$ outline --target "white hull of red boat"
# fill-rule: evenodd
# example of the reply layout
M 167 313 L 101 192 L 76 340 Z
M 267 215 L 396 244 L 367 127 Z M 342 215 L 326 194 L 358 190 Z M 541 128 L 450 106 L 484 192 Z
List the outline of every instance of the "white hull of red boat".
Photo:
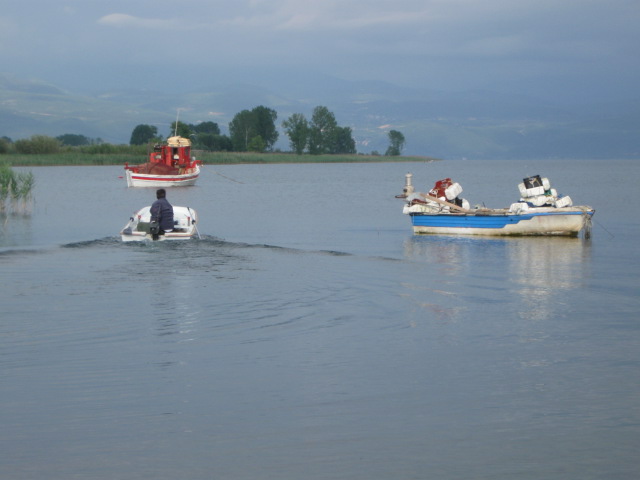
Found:
M 146 206 L 133 214 L 127 223 L 120 232 L 122 242 L 166 241 L 187 240 L 200 237 L 197 227 L 198 218 L 197 213 L 192 207 L 173 206 L 174 214 L 174 227 L 173 231 L 165 233 L 154 238 L 150 231 L 150 206 Z
M 126 175 L 127 185 L 129 187 L 161 187 L 184 186 L 190 186 L 194 185 L 200 173 L 200 168 L 197 164 L 190 173 L 174 175 L 161 175 L 136 173 L 130 170 L 125 171 Z

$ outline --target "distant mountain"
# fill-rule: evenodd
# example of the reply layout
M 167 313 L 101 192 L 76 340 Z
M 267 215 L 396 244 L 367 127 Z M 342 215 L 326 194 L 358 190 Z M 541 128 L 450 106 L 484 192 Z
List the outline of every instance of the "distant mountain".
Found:
M 0 74 L 0 134 L 15 140 L 37 134 L 56 136 L 67 133 L 79 134 L 113 143 L 127 143 L 135 126 L 139 124 L 155 124 L 162 135 L 168 135 L 170 125 L 177 117 L 188 124 L 214 120 L 226 134 L 228 124 L 237 112 L 260 105 L 274 109 L 278 114 L 277 125 L 294 113 L 303 113 L 310 119 L 313 108 L 321 104 L 334 113 L 339 125 L 352 127 L 359 153 L 384 152 L 388 145 L 387 133 L 391 128 L 402 132 L 407 140 L 404 154 L 433 156 L 443 158 L 613 158 L 640 157 L 640 99 L 632 99 L 622 104 L 596 105 L 579 105 L 551 103 L 523 95 L 516 96 L 484 91 L 454 93 L 405 88 L 381 82 L 350 82 L 327 76 L 300 73 L 295 76 L 248 76 L 245 83 L 233 83 L 220 78 L 196 89 L 177 93 L 154 90 L 135 89 L 74 93 L 40 80 L 31 80 Z M 282 132 L 277 147 L 287 151 L 289 142 Z

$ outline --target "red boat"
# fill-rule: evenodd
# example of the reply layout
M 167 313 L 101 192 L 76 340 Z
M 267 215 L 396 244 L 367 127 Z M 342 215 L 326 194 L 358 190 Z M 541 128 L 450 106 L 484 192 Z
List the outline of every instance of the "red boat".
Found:
M 138 165 L 125 165 L 126 178 L 128 187 L 156 187 L 187 186 L 194 185 L 199 175 L 201 162 L 191 156 L 191 140 L 181 137 L 175 136 L 167 139 L 166 144 L 156 144 L 152 152 L 150 152 L 148 162 Z

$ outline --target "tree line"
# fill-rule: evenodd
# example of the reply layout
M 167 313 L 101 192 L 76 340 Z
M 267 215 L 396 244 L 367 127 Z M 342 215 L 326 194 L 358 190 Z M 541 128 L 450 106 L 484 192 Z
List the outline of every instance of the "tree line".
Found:
M 210 151 L 245 152 L 272 152 L 280 134 L 276 127 L 277 114 L 275 110 L 262 106 L 258 106 L 250 110 L 243 110 L 235 115 L 228 126 L 229 134 L 225 136 L 217 123 L 210 121 L 193 124 L 176 121 L 171 124 L 169 136 L 177 135 L 191 140 L 194 149 Z M 282 128 L 289 141 L 292 153 L 317 155 L 324 154 L 357 154 L 356 145 L 351 127 L 339 125 L 334 115 L 326 106 L 315 107 L 309 120 L 301 113 L 293 114 L 282 122 Z M 92 139 L 76 134 L 66 134 L 54 138 L 42 135 L 35 135 L 30 138 L 13 142 L 6 137 L 0 138 L 0 154 L 12 151 L 24 154 L 58 153 L 63 147 L 81 147 L 94 153 L 113 153 L 117 147 L 107 144 L 100 139 Z M 155 125 L 139 124 L 133 130 L 128 145 L 137 146 L 163 142 L 163 138 Z M 401 155 L 405 142 L 404 136 L 400 131 L 392 130 L 388 133 L 389 145 L 384 155 L 397 156 Z
M 276 127 L 277 114 L 275 110 L 259 105 L 251 110 L 244 110 L 236 114 L 229 124 L 229 135 L 223 135 L 218 124 L 210 121 L 195 125 L 176 121 L 171 124 L 171 134 L 191 139 L 195 149 L 214 151 L 253 152 L 268 152 L 273 151 L 274 146 L 279 137 L 279 133 Z M 291 151 L 297 154 L 307 153 L 312 155 L 329 154 L 357 154 L 356 145 L 351 128 L 338 125 L 335 116 L 326 106 L 316 106 L 313 111 L 311 119 L 307 120 L 303 114 L 295 113 L 282 122 L 282 127 L 289 140 Z M 162 141 L 156 126 L 142 124 L 135 127 L 130 138 L 130 145 L 139 145 Z M 390 145 L 384 155 L 400 155 L 405 143 L 403 133 L 393 130 L 389 132 Z
M 35 134 L 29 138 L 13 141 L 7 136 L 0 137 L 0 155 L 5 154 L 20 154 L 33 155 L 56 154 L 70 152 L 80 152 L 86 154 L 104 154 L 106 155 L 134 153 L 144 154 L 146 149 L 128 145 L 116 145 L 104 142 L 100 139 L 90 139 L 81 135 L 67 134 L 56 137 Z M 85 139 L 79 143 L 72 142 L 67 144 L 68 139 L 74 137 L 81 137 Z

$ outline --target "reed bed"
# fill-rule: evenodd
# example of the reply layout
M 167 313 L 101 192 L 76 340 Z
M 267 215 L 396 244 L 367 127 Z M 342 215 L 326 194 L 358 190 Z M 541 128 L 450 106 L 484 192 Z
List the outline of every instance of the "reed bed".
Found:
M 14 172 L 8 164 L 0 164 L 0 212 L 5 213 L 9 211 L 16 213 L 29 213 L 33 199 L 33 189 L 35 182 L 34 175 L 30 172 Z
M 240 152 L 199 152 L 197 158 L 201 160 L 206 164 L 273 164 L 296 163 L 368 163 L 391 162 L 426 161 L 431 161 L 436 160 L 430 157 L 396 156 L 384 156 L 362 155 L 355 154 L 351 155 L 344 154 L 328 155 L 317 155 L 285 153 L 262 153 Z
M 217 152 L 193 151 L 194 156 L 205 164 L 217 165 L 232 164 L 271 164 L 294 163 L 360 163 L 430 161 L 436 160 L 430 157 L 402 156 L 346 155 L 316 155 L 284 153 Z M 77 151 L 46 154 L 8 154 L 2 155 L 3 161 L 12 166 L 38 167 L 43 166 L 97 166 L 120 165 L 128 164 L 133 165 L 146 162 L 147 156 L 145 152 L 137 152 L 91 153 Z
M 64 152 L 66 153 L 43 154 L 9 154 L 2 157 L 6 162 L 13 166 L 37 167 L 46 166 L 93 166 L 116 165 L 123 165 L 127 162 L 131 164 L 143 163 L 145 156 L 126 154 L 87 154 L 72 152 Z

